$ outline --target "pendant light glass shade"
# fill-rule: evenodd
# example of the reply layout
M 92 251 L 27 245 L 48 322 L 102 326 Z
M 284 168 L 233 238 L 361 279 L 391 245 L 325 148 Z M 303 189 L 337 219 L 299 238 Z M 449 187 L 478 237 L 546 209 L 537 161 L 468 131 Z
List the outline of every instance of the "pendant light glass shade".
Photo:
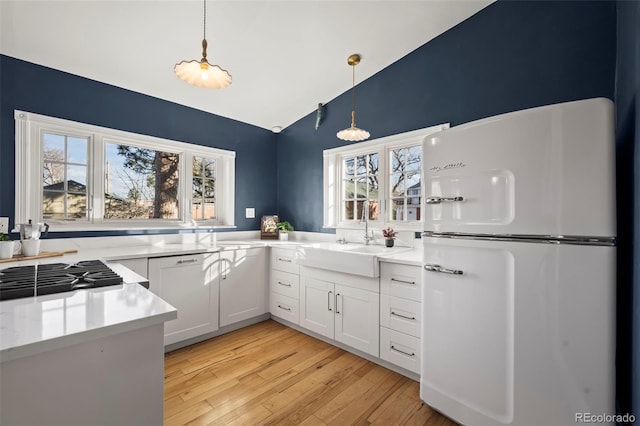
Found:
M 370 133 L 368 131 L 355 127 L 355 111 L 352 111 L 352 120 L 351 127 L 340 131 L 337 133 L 337 137 L 342 140 L 351 141 L 360 141 L 368 139 L 370 137 Z
M 232 77 L 228 72 L 217 65 L 210 64 L 207 59 L 206 22 L 206 0 L 204 0 L 204 33 L 202 43 L 202 60 L 183 61 L 175 65 L 174 71 L 178 77 L 188 83 L 198 87 L 209 88 L 224 88 L 230 85 L 232 81 Z
M 342 140 L 355 142 L 365 140 L 370 137 L 370 133 L 367 131 L 356 127 L 355 116 L 355 66 L 360 63 L 360 55 L 354 54 L 348 57 L 348 64 L 353 67 L 352 96 L 351 127 L 342 130 L 337 133 L 337 137 Z

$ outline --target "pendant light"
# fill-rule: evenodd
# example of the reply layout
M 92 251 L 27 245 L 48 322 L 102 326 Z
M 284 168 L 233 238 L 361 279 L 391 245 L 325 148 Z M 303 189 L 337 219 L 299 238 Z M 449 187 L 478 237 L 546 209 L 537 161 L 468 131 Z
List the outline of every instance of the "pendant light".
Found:
M 349 141 L 361 141 L 370 137 L 370 133 L 365 130 L 356 127 L 355 118 L 355 66 L 359 64 L 361 59 L 360 54 L 353 54 L 348 57 L 347 63 L 353 68 L 352 98 L 351 127 L 340 131 L 337 133 L 337 137 L 342 140 Z
M 228 72 L 217 65 L 210 64 L 207 59 L 206 22 L 206 0 L 203 0 L 204 6 L 204 27 L 202 45 L 202 60 L 183 61 L 175 65 L 174 70 L 177 76 L 188 83 L 199 87 L 208 88 L 224 88 L 230 85 L 232 81 L 232 77 Z

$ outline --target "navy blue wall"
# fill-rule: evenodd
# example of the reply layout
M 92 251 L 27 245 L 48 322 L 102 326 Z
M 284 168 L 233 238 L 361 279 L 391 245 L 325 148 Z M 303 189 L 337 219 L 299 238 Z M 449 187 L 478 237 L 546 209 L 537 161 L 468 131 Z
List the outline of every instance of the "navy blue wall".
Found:
M 276 135 L 267 130 L 155 98 L 5 56 L 0 54 L 0 183 L 0 216 L 7 216 L 14 220 L 14 123 L 13 114 L 15 109 L 142 134 L 218 148 L 236 151 L 236 203 L 235 220 L 239 230 L 258 230 L 260 214 L 273 214 L 276 210 Z M 89 233 L 64 233 L 53 236 L 120 235 L 124 232 L 93 232 Z M 245 207 L 255 207 L 257 219 L 244 219 Z
M 618 5 L 618 32 L 616 87 L 617 142 L 618 220 L 618 278 L 618 367 L 619 409 L 621 413 L 632 412 L 640 419 L 640 254 L 637 249 L 640 245 L 640 200 L 638 196 L 640 189 L 640 2 L 620 1 Z
M 447 122 L 456 125 L 476 119 L 515 110 L 559 102 L 600 96 L 613 99 L 616 46 L 616 6 L 614 2 L 574 2 L 511 1 L 495 3 L 358 85 L 356 89 L 357 125 L 371 132 L 372 139 Z M 325 120 L 318 131 L 314 132 L 315 113 L 311 113 L 283 131 L 278 137 L 278 154 L 280 166 L 278 170 L 278 211 L 280 216 L 291 220 L 297 230 L 333 232 L 322 228 L 322 150 L 345 144 L 336 138 L 336 132 L 349 126 L 351 105 L 350 91 L 327 103 Z M 363 56 L 363 63 L 376 52 L 360 52 Z M 351 77 L 345 60 L 345 80 Z

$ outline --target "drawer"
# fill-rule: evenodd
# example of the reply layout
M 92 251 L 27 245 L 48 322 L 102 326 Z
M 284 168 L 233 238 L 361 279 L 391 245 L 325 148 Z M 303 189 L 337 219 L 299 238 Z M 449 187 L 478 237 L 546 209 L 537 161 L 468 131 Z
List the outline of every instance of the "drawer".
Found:
M 271 269 L 287 272 L 295 274 L 299 274 L 299 265 L 295 261 L 296 253 L 295 249 L 271 248 Z
M 411 300 L 399 298 L 381 293 L 380 298 L 380 325 L 416 337 L 420 337 L 421 325 L 421 303 Z
M 299 275 L 275 270 L 271 270 L 270 279 L 270 291 L 295 299 L 299 299 Z
M 421 302 L 421 268 L 418 266 L 407 265 L 385 262 L 381 262 L 380 269 L 380 277 L 381 293 Z
M 380 329 L 380 357 L 384 360 L 420 375 L 420 339 L 395 331 L 382 327 Z
M 271 315 L 281 318 L 295 324 L 299 324 L 299 305 L 298 300 L 277 293 L 271 292 L 270 295 L 270 311 Z

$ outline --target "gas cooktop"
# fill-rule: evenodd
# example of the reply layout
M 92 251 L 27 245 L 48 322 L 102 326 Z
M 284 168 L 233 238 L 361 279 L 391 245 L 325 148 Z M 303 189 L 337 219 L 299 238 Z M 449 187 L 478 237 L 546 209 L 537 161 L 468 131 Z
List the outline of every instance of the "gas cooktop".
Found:
M 12 267 L 0 270 L 0 301 L 5 300 L 36 296 L 71 291 L 79 289 L 94 288 L 122 284 L 124 280 L 101 261 L 97 260 L 89 261 L 83 261 L 73 264 L 59 263 Z

